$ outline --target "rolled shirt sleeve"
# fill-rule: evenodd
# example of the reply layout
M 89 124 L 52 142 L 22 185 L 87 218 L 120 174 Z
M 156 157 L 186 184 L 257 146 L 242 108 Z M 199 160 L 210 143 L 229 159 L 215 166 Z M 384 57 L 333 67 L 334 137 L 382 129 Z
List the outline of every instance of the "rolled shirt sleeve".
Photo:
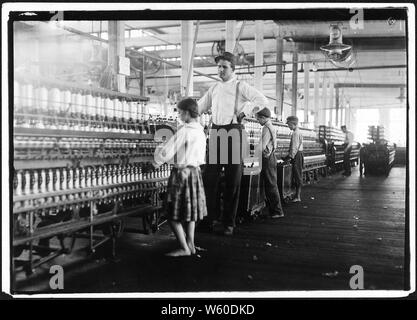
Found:
M 214 87 L 216 84 L 209 88 L 209 89 L 203 96 L 203 97 L 199 99 L 197 103 L 198 105 L 198 112 L 200 115 L 210 110 L 212 106 L 212 96 Z
M 266 107 L 266 108 L 270 109 L 272 114 L 274 113 L 270 106 L 266 97 L 258 90 L 245 82 L 241 82 L 239 89 L 243 97 L 247 100 L 243 105 L 242 112 L 244 112 L 247 117 L 251 116 L 260 110 Z

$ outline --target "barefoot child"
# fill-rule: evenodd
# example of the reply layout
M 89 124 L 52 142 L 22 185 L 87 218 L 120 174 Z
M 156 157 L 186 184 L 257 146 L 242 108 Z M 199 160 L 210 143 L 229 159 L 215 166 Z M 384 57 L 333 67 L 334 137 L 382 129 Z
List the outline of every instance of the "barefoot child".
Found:
M 260 146 L 262 151 L 262 165 L 261 174 L 264 186 L 265 194 L 269 209 L 269 214 L 271 218 L 279 218 L 284 217 L 283 210 L 281 204 L 280 196 L 277 183 L 277 159 L 275 154 L 276 140 L 276 129 L 274 128 L 270 119 L 271 113 L 267 107 L 256 113 L 256 117 L 259 123 L 263 126 L 262 131 L 262 137 Z
M 166 204 L 167 216 L 171 227 L 178 241 L 180 248 L 167 254 L 169 256 L 188 256 L 195 253 L 194 234 L 195 226 L 195 222 L 200 220 L 207 215 L 206 201 L 200 168 L 200 165 L 205 163 L 206 139 L 203 128 L 198 121 L 198 107 L 195 101 L 190 97 L 179 102 L 177 107 L 180 120 L 184 123 L 177 131 L 175 135 L 160 149 L 155 152 L 154 162 L 154 166 L 158 167 L 164 163 L 172 163 L 174 166 L 169 177 Z
M 301 202 L 301 187 L 303 183 L 303 177 L 302 172 L 304 159 L 303 156 L 303 138 L 301 133 L 298 127 L 298 118 L 295 116 L 289 116 L 287 119 L 287 124 L 289 128 L 293 131 L 290 142 L 289 153 L 286 159 L 290 160 L 292 164 L 292 169 L 293 181 L 296 188 L 296 194 L 293 202 Z

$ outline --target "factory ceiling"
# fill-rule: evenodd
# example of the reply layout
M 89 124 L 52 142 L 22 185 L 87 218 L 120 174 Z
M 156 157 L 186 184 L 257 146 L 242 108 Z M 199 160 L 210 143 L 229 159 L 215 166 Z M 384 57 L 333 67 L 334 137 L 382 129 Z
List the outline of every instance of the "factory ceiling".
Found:
M 263 35 L 264 65 L 263 89 L 265 94 L 271 97 L 275 96 L 276 38 L 280 34 L 284 39 L 284 54 L 283 59 L 286 63 L 284 81 L 287 86 L 291 85 L 292 52 L 297 50 L 299 63 L 298 88 L 303 91 L 304 75 L 303 71 L 304 66 L 317 70 L 321 81 L 326 78 L 337 84 L 349 83 L 356 85 L 342 88 L 343 99 L 360 107 L 371 105 L 393 105 L 404 108 L 404 101 L 398 98 L 400 92 L 398 85 L 404 86 L 406 82 L 407 49 L 406 25 L 405 20 L 391 18 L 379 19 L 365 19 L 361 28 L 354 28 L 349 20 L 292 20 L 263 20 Z M 164 64 L 157 60 L 146 72 L 146 86 L 154 87 L 158 93 L 179 89 L 180 82 L 181 30 L 181 20 L 125 20 L 125 45 L 128 53 L 137 51 L 136 60 L 140 61 L 141 52 L 169 62 Z M 217 73 L 214 59 L 226 36 L 226 20 L 200 20 L 195 52 L 194 70 L 211 76 L 194 75 L 194 91 L 201 94 L 212 84 Z M 245 57 L 245 62 L 237 66 L 236 72 L 242 80 L 253 82 L 255 43 L 255 20 L 237 20 L 235 33 L 239 35 L 238 52 Z M 354 61 L 350 68 L 336 68 L 319 48 L 329 42 L 329 25 L 337 23 L 343 34 L 343 43 L 351 45 Z M 107 21 L 64 21 L 63 25 L 69 29 L 96 36 L 106 39 Z M 56 35 L 69 35 L 67 31 L 57 28 Z M 131 75 L 130 86 L 135 86 L 136 74 Z M 36 28 L 38 24 L 25 22 L 25 26 L 31 25 Z M 310 87 L 314 82 L 314 76 L 310 76 Z M 369 90 L 365 93 L 362 85 L 367 85 Z M 382 84 L 389 85 L 383 89 L 377 86 Z

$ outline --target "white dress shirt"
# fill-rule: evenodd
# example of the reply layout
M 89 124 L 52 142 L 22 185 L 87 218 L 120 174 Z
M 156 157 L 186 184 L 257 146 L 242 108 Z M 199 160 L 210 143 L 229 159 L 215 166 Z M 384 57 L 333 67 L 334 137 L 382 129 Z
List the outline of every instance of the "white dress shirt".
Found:
M 165 163 L 173 164 L 178 167 L 183 167 L 190 166 L 197 167 L 205 163 L 206 147 L 206 137 L 203 128 L 199 122 L 192 122 L 190 123 L 186 123 L 182 126 L 178 128 L 177 132 L 162 146 L 156 148 L 154 158 L 156 164 L 161 165 Z
M 217 125 L 226 125 L 231 123 L 238 123 L 235 114 L 235 103 L 237 80 L 235 74 L 232 78 L 224 82 L 218 82 L 209 88 L 205 95 L 198 101 L 199 113 L 200 114 L 204 113 L 211 109 L 212 113 L 212 122 Z M 239 80 L 239 89 L 236 114 L 237 115 L 244 112 L 247 117 L 251 116 L 256 112 L 266 107 L 270 109 L 267 98 L 259 91 L 245 82 Z

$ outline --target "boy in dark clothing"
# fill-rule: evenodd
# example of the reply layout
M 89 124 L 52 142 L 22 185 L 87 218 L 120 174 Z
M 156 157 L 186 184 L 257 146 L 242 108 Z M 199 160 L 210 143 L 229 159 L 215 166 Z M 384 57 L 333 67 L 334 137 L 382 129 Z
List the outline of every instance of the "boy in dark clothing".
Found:
M 293 181 L 296 189 L 296 193 L 295 197 L 291 202 L 301 202 L 301 189 L 303 182 L 303 168 L 304 164 L 303 151 L 303 137 L 298 127 L 298 118 L 295 116 L 289 116 L 287 119 L 287 124 L 289 128 L 293 131 L 291 137 L 288 157 L 284 158 L 285 161 L 290 161 L 292 165 L 292 169 Z
M 284 216 L 277 183 L 277 159 L 275 154 L 276 138 L 276 130 L 273 126 L 270 119 L 271 113 L 269 109 L 265 108 L 256 113 L 256 118 L 263 127 L 262 132 L 261 148 L 262 154 L 262 166 L 261 175 L 264 185 L 266 199 L 269 207 L 269 213 L 272 218 L 279 218 Z

